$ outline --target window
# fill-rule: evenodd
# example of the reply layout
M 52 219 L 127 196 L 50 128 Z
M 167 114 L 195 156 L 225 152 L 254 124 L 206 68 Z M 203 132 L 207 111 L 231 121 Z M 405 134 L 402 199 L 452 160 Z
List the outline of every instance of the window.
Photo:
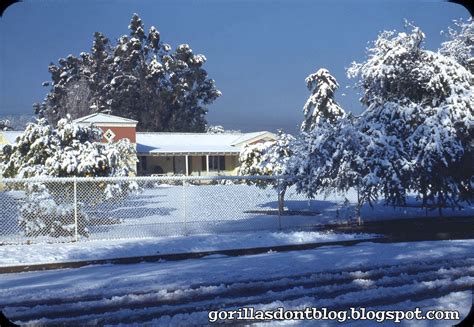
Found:
M 225 169 L 225 156 L 209 156 L 209 170 L 212 171 L 224 171 Z
M 224 171 L 225 169 L 225 156 L 209 156 L 209 171 Z M 202 168 L 202 172 L 207 170 L 206 160 L 206 156 L 202 156 L 201 161 Z

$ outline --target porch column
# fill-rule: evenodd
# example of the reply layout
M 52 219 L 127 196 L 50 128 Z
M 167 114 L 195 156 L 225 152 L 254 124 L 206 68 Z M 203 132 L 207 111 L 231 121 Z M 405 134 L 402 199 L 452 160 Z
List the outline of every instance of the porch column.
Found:
M 186 176 L 190 175 L 189 174 L 189 164 L 188 160 L 189 156 L 187 155 L 185 155 L 185 162 L 186 172 Z
M 206 155 L 206 167 L 207 175 L 209 175 L 209 155 Z

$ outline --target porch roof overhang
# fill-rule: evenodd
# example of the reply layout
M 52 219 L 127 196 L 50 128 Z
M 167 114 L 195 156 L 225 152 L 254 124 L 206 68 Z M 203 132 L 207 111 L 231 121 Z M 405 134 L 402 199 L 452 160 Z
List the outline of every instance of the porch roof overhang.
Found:
M 138 152 L 137 154 L 140 156 L 166 156 L 170 157 L 175 156 L 187 156 L 185 155 L 194 156 L 217 155 L 233 155 L 238 156 L 240 152 L 193 152 L 189 151 L 191 152 L 152 152 L 142 153 Z
M 196 155 L 239 155 L 240 149 L 236 147 L 229 146 L 215 145 L 203 145 L 199 146 L 193 145 L 192 146 L 184 144 L 178 145 L 171 145 L 151 146 L 138 143 L 137 146 L 137 154 L 141 156 L 173 156 Z

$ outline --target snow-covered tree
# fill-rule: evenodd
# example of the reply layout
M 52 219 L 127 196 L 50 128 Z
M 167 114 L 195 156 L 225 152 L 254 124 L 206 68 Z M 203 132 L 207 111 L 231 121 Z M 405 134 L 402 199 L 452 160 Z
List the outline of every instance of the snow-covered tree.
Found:
M 219 125 L 209 125 L 211 126 L 206 126 L 206 133 L 213 134 L 221 134 L 225 132 L 225 130 L 223 126 Z
M 51 88 L 42 104 L 34 104 L 35 111 L 40 117 L 44 117 L 53 124 L 68 114 L 73 118 L 110 109 L 112 114 L 138 120 L 137 130 L 142 131 L 189 131 L 204 132 L 206 123 L 205 118 L 207 106 L 220 96 L 213 80 L 209 78 L 203 66 L 207 59 L 203 54 L 194 54 L 188 44 L 181 44 L 173 52 L 171 46 L 161 41 L 160 33 L 152 25 L 147 34 L 139 16 L 134 14 L 129 26 L 130 33 L 119 38 L 116 44 L 112 44 L 107 37 L 100 33 L 95 33 L 93 45 L 90 53 L 83 52 L 77 57 L 70 55 L 49 66 L 52 81 L 43 83 Z
M 122 139 L 116 143 L 100 143 L 102 132 L 99 128 L 81 126 L 72 122 L 67 118 L 59 120 L 56 130 L 43 119 L 39 119 L 36 123 L 29 124 L 23 134 L 18 137 L 15 144 L 4 148 L 4 159 L 0 171 L 4 177 L 18 177 L 22 178 L 35 177 L 70 177 L 129 176 L 133 171 L 137 160 L 134 148 L 127 139 Z
M 34 116 L 32 115 L 18 114 L 12 115 L 14 114 L 9 114 L 7 115 L 3 115 L 0 119 L 0 130 L 15 130 L 19 131 L 25 129 L 28 123 L 30 123 L 34 121 Z
M 205 129 L 207 134 L 217 134 L 228 133 L 232 133 L 236 134 L 241 133 L 241 130 L 234 130 L 226 129 L 221 125 L 211 125 L 207 126 L 207 124 Z
M 69 118 L 59 120 L 56 130 L 43 119 L 39 119 L 36 123 L 29 124 L 23 134 L 18 137 L 14 145 L 3 146 L 0 167 L 0 176 L 5 177 L 15 178 L 44 177 L 87 177 L 128 176 L 133 174 L 137 159 L 135 148 L 128 140 L 123 139 L 116 143 L 100 143 L 103 134 L 98 128 L 81 126 L 71 122 Z M 68 236 L 73 232 L 74 212 L 72 197 L 74 193 L 70 183 L 38 183 L 24 184 L 26 196 L 21 205 L 20 210 L 21 214 L 20 225 L 27 235 L 37 235 Z M 119 198 L 136 189 L 136 184 L 132 183 L 99 184 L 96 192 L 85 184 L 78 183 L 77 192 L 81 201 L 90 204 L 96 204 L 109 198 Z M 84 235 L 88 235 L 85 226 L 87 218 L 83 212 L 79 209 L 79 218 L 81 225 L 78 231 Z
M 12 128 L 12 126 L 10 120 L 6 119 L 0 119 L 0 131 L 4 131 L 11 130 Z
M 306 79 L 307 86 L 311 93 L 303 108 L 304 120 L 301 126 L 301 133 L 299 137 L 299 149 L 295 152 L 291 167 L 292 171 L 288 174 L 295 177 L 295 182 L 298 192 L 302 193 L 310 197 L 314 197 L 318 193 L 323 192 L 334 186 L 328 183 L 334 179 L 335 166 L 332 157 L 337 146 L 336 141 L 339 140 L 338 126 L 340 121 L 345 115 L 344 111 L 333 99 L 338 86 L 336 79 L 331 75 L 327 69 L 322 68 L 315 73 L 308 76 Z
M 444 55 L 455 59 L 460 64 L 474 74 L 474 22 L 471 16 L 465 23 L 463 20 L 454 20 L 454 27 L 449 27 L 447 35 L 448 35 L 448 40 L 442 43 L 439 52 Z
M 335 78 L 330 74 L 328 70 L 323 68 L 308 76 L 305 81 L 306 81 L 307 87 L 311 93 L 303 108 L 304 120 L 301 126 L 301 131 L 309 132 L 319 125 L 322 119 L 330 123 L 334 123 L 337 119 L 343 115 L 344 111 L 334 100 L 334 94 L 339 86 Z
M 368 51 L 368 60 L 362 63 L 354 63 L 348 71 L 350 77 L 360 76 L 359 85 L 363 92 L 362 103 L 368 107 L 357 123 L 360 132 L 364 134 L 369 142 L 361 156 L 366 167 L 366 179 L 370 179 L 376 188 L 380 189 L 388 203 L 400 204 L 404 202 L 407 190 L 411 189 L 419 193 L 425 205 L 432 203 L 441 207 L 458 203 L 461 195 L 472 194 L 473 180 L 473 168 L 471 164 L 462 174 L 458 170 L 460 165 L 465 165 L 466 156 L 472 155 L 474 90 L 471 82 L 473 77 L 471 73 L 450 57 L 424 49 L 422 45 L 425 36 L 419 28 L 412 26 L 412 31 L 408 33 L 382 32 Z
M 245 176 L 257 175 L 258 176 L 272 176 L 287 175 L 290 169 L 290 164 L 291 158 L 295 150 L 296 140 L 292 135 L 279 131 L 276 141 L 269 141 L 245 145 L 240 154 L 239 160 L 240 162 L 239 174 Z M 284 209 L 284 197 L 287 189 L 294 181 L 290 178 L 277 180 L 252 180 L 248 183 L 263 187 L 272 186 L 278 189 L 279 209 L 281 213 Z

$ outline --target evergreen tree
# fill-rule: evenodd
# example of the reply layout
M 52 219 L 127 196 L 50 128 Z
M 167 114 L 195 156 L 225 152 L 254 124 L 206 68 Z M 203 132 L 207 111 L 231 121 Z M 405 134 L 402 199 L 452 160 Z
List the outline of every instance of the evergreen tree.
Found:
M 338 87 L 336 79 L 331 75 L 327 69 L 319 69 L 316 73 L 309 75 L 306 79 L 307 86 L 311 93 L 303 108 L 304 120 L 301 126 L 302 131 L 299 137 L 299 143 L 298 151 L 295 151 L 294 158 L 292 162 L 290 175 L 295 176 L 297 191 L 303 193 L 309 197 L 313 197 L 318 193 L 334 186 L 329 183 L 335 176 L 334 173 L 337 172 L 332 158 L 335 150 L 337 134 L 336 132 L 339 121 L 343 118 L 345 114 L 342 108 L 333 100 L 334 94 Z
M 203 67 L 207 57 L 200 54 L 195 55 L 189 45 L 181 44 L 173 52 L 171 46 L 162 42 L 158 31 L 152 26 L 146 34 L 144 26 L 138 15 L 134 14 L 129 26 L 130 33 L 120 37 L 114 46 L 102 33 L 95 33 L 93 45 L 90 53 L 81 53 L 79 58 L 71 55 L 48 67 L 52 80 L 43 84 L 51 87 L 42 104 L 34 104 L 35 111 L 40 117 L 44 117 L 53 124 L 68 114 L 73 118 L 109 109 L 112 114 L 138 120 L 137 130 L 142 131 L 177 131 L 204 132 L 206 123 L 205 118 L 207 111 L 206 107 L 221 95 Z
M 327 69 L 319 69 L 316 73 L 309 75 L 305 80 L 311 95 L 306 102 L 303 108 L 303 112 L 305 118 L 301 126 L 301 130 L 306 132 L 310 131 L 320 124 L 322 118 L 326 123 L 334 123 L 338 118 L 342 116 L 344 112 L 340 106 L 334 100 L 334 94 L 339 86 L 335 78 L 331 75 Z

